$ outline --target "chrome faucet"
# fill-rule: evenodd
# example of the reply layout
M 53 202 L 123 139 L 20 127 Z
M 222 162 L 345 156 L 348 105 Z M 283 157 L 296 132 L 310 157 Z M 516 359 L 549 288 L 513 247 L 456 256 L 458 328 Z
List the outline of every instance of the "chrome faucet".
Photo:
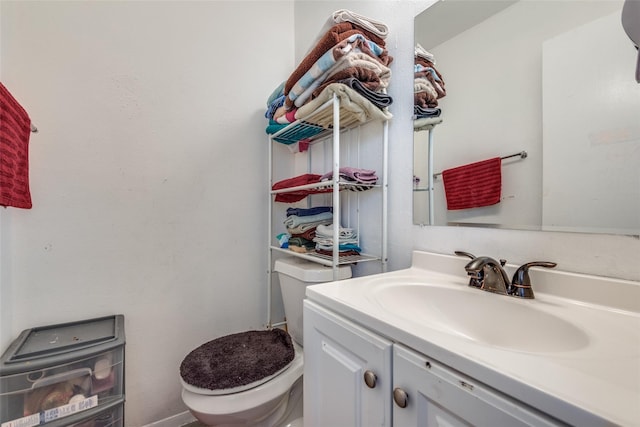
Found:
M 472 259 L 465 267 L 468 276 L 470 277 L 469 286 L 481 289 L 490 292 L 522 298 L 533 299 L 534 295 L 528 271 L 530 267 L 540 267 L 553 268 L 558 264 L 551 262 L 537 261 L 524 264 L 517 269 L 511 281 L 503 267 L 507 263 L 503 258 L 499 262 L 492 258 L 485 256 L 476 257 L 468 252 L 456 251 L 456 255 L 468 257 Z

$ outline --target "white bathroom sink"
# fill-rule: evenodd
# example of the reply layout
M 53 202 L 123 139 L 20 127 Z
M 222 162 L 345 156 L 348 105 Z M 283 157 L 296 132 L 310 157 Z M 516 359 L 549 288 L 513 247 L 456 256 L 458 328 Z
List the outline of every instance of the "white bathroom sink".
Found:
M 510 396 L 572 425 L 639 425 L 640 373 L 640 282 L 561 271 L 557 269 L 536 269 L 530 273 L 536 299 L 527 300 L 493 293 L 469 287 L 465 266 L 469 260 L 458 256 L 414 251 L 411 268 L 306 287 L 307 298 L 377 334 L 399 343 L 461 372 L 471 372 L 476 380 L 493 386 Z M 505 269 L 510 277 L 520 265 L 506 263 Z
M 588 345 L 589 339 L 586 333 L 573 323 L 549 312 L 555 308 L 536 300 L 521 300 L 514 297 L 491 293 L 475 288 L 417 283 L 390 280 L 378 286 L 373 286 L 370 296 L 381 309 L 410 321 L 488 345 L 517 351 L 546 353 L 551 352 L 564 352 L 578 350 Z

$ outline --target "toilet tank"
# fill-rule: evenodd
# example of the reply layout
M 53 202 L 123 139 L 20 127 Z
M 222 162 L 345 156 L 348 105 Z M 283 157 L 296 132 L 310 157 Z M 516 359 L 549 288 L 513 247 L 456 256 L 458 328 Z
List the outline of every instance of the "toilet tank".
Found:
M 287 324 L 288 331 L 295 342 L 302 346 L 303 342 L 303 301 L 305 297 L 306 287 L 310 285 L 333 281 L 333 268 L 300 258 L 296 257 L 288 257 L 275 260 L 274 271 L 278 273 Z M 338 267 L 338 281 L 352 277 L 351 267 L 348 265 L 343 265 Z

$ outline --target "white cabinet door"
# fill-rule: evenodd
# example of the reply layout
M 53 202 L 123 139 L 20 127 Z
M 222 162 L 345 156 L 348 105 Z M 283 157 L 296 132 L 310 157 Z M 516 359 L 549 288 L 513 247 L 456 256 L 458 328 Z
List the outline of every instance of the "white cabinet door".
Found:
M 304 427 L 360 427 L 391 426 L 391 355 L 392 343 L 323 308 L 305 299 L 304 309 Z M 369 383 L 364 382 L 366 377 Z
M 496 427 L 505 426 L 511 427 L 524 426 L 554 426 L 562 425 L 500 393 L 414 351 L 397 344 L 394 347 L 393 362 L 394 394 L 393 423 L 394 427 L 402 427 L 425 426 L 429 427 L 478 426 Z

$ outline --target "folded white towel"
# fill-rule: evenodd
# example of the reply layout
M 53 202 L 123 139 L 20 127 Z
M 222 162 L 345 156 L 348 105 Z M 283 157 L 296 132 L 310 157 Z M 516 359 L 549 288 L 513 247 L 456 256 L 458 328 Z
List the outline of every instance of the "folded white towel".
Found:
M 378 35 L 380 38 L 385 39 L 388 35 L 389 31 L 387 25 L 379 21 L 374 20 L 346 9 L 341 9 L 334 12 L 332 16 L 334 23 L 349 22 L 359 25 L 374 34 Z
M 435 65 L 436 64 L 435 57 L 435 56 L 426 50 L 418 43 L 416 43 L 415 50 L 415 57 L 419 57 L 424 59 L 430 62 Z
M 326 225 L 318 225 L 316 229 L 316 238 L 333 238 L 333 224 L 328 224 Z M 339 227 L 339 238 L 342 243 L 342 239 L 357 239 L 357 231 L 351 228 Z
M 346 9 L 339 9 L 332 13 L 320 30 L 314 41 L 312 42 L 307 54 L 309 53 L 327 31 L 336 24 L 343 22 L 350 22 L 359 25 L 363 28 L 378 36 L 384 40 L 388 36 L 389 32 L 388 26 L 381 22 L 355 13 Z

